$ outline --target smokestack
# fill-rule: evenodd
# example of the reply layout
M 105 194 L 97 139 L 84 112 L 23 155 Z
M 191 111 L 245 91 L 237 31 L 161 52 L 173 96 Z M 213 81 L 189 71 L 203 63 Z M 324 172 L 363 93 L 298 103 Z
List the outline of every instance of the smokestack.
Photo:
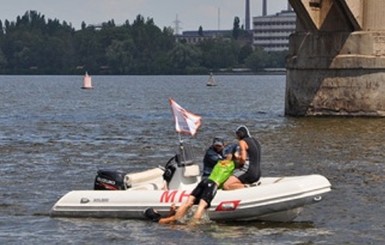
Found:
M 267 0 L 263 0 L 263 4 L 262 8 L 263 8 L 262 12 L 262 16 L 266 16 L 267 14 Z
M 289 0 L 287 4 L 287 9 L 288 11 L 292 11 L 292 10 Z
M 250 1 L 248 0 L 246 0 L 245 13 L 245 28 L 247 31 L 250 30 Z

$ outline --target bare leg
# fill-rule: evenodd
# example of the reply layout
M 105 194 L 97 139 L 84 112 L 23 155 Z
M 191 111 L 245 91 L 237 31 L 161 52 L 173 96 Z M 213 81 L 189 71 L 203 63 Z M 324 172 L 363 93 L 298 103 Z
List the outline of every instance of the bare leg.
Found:
M 193 206 L 195 199 L 195 197 L 193 196 L 189 196 L 189 199 L 178 208 L 175 214 L 176 215 L 169 216 L 171 217 L 161 218 L 159 221 L 160 224 L 167 224 L 174 223 L 185 215 L 189 209 Z
M 245 187 L 243 183 L 236 177 L 234 176 L 230 176 L 223 185 L 223 189 L 225 190 L 229 190 L 240 189 Z
M 208 204 L 205 200 L 201 199 L 199 203 L 198 207 L 195 213 L 193 218 L 197 220 L 200 220 L 202 217 L 208 205 Z

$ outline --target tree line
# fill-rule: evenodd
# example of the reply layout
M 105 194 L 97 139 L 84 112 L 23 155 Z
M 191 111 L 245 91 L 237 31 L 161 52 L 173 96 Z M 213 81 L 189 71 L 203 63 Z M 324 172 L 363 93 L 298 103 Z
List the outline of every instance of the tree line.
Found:
M 131 24 L 127 19 L 123 25 L 115 25 L 113 20 L 107 21 L 98 26 L 87 25 L 83 21 L 80 29 L 76 30 L 65 21 L 61 22 L 56 19 L 45 20 L 45 16 L 35 11 L 28 11 L 22 16 L 18 16 L 15 21 L 0 21 L 0 74 L 79 74 L 87 71 L 92 74 L 113 74 L 117 75 L 144 74 L 206 74 L 210 71 L 216 71 L 220 69 L 243 68 L 250 68 L 253 72 L 268 67 L 284 67 L 286 52 L 276 52 L 268 53 L 259 48 L 252 48 L 251 42 L 245 42 L 250 34 L 244 31 L 239 25 L 239 18 L 235 18 L 232 32 L 227 36 L 217 38 L 207 39 L 195 45 L 177 39 L 169 26 L 162 29 L 155 25 L 154 20 L 138 15 Z M 200 33 L 203 27 L 199 27 Z

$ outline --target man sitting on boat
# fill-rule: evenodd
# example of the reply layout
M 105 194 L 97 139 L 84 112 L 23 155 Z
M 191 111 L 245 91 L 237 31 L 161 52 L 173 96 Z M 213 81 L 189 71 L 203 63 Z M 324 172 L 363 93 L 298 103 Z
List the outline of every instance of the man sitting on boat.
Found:
M 202 176 L 203 178 L 207 178 L 211 173 L 214 167 L 219 160 L 221 160 L 225 159 L 225 152 L 230 152 L 238 145 L 232 144 L 227 144 L 226 146 L 224 139 L 220 137 L 215 137 L 213 140 L 212 144 L 206 151 L 203 161 L 203 167 Z
M 259 142 L 255 138 L 251 136 L 247 127 L 241 124 L 236 130 L 236 136 L 239 141 L 239 157 L 235 159 L 239 168 L 235 169 L 232 175 L 226 181 L 223 185 L 224 190 L 240 189 L 245 187 L 256 182 L 260 179 L 261 175 L 260 163 L 261 155 L 261 147 Z
M 176 211 L 177 212 L 172 212 L 170 216 L 162 218 L 161 216 L 155 209 L 151 208 L 146 209 L 144 213 L 145 216 L 153 221 L 158 222 L 161 224 L 167 224 L 174 223 L 184 217 L 187 212 L 194 204 L 198 204 L 198 207 L 193 217 L 195 221 L 196 220 L 200 220 L 202 217 L 206 209 L 210 207 L 211 202 L 214 198 L 217 192 L 218 188 L 221 188 L 223 183 L 227 180 L 232 173 L 235 167 L 235 164 L 232 158 L 237 155 L 236 151 L 237 147 L 236 146 L 232 148 L 228 148 L 229 152 L 226 152 L 226 160 L 219 160 L 213 169 L 209 177 L 202 180 L 198 184 L 194 189 L 189 196 L 187 201 L 180 206 Z

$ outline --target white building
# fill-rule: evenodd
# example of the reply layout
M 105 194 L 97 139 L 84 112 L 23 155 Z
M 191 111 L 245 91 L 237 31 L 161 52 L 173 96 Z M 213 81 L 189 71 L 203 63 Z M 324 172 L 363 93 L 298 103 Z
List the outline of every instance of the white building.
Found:
M 209 31 L 204 31 L 200 34 L 199 35 L 199 31 L 185 31 L 180 35 L 176 35 L 177 42 L 178 41 L 185 41 L 186 43 L 193 44 L 197 44 L 203 41 L 208 39 L 219 38 L 227 38 L 231 37 L 232 33 L 232 30 L 207 30 Z
M 296 13 L 291 10 L 286 10 L 274 15 L 270 15 L 255 17 L 253 17 L 253 45 L 261 47 L 266 51 L 283 51 L 289 49 L 289 37 L 291 33 L 295 32 L 296 24 Z

